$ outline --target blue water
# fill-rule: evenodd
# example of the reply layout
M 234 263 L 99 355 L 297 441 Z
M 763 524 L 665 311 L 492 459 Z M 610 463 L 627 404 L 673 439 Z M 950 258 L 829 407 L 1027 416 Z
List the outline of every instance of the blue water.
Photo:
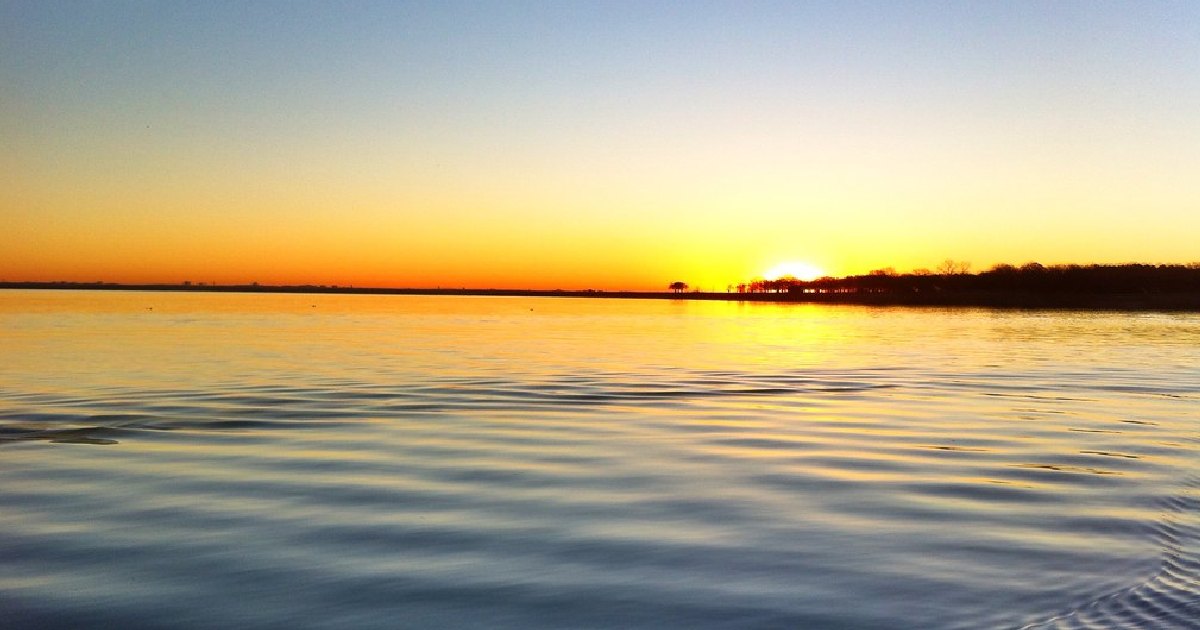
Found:
M 913 309 L 623 300 L 0 291 L 0 625 L 7 628 L 450 627 L 505 628 L 1200 628 L 1200 315 Z

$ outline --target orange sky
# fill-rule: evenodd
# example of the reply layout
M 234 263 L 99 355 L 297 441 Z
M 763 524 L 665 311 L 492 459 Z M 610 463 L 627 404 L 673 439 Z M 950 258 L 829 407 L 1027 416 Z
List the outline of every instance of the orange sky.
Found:
M 1200 117 L 1200 10 L 1196 5 L 1106 6 L 1067 2 L 1050 5 L 967 5 L 947 7 L 699 4 L 694 7 L 551 5 L 461 7 L 366 5 L 356 12 L 268 3 L 238 10 L 167 3 L 142 6 L 9 6 L 0 27 L 0 100 L 0 280 L 263 283 L 406 286 L 657 289 L 676 279 L 717 291 L 788 261 L 807 262 L 835 275 L 935 266 L 946 257 L 970 261 L 980 270 L 998 262 L 1187 262 L 1200 260 Z

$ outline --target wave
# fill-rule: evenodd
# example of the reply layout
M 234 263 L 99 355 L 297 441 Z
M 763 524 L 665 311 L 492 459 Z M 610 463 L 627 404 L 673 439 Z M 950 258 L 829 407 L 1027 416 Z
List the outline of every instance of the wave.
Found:
M 7 392 L 0 400 L 0 442 L 13 445 L 0 479 L 6 501 L 21 508 L 6 520 L 0 550 L 48 586 L 26 588 L 0 572 L 0 606 L 15 610 L 29 592 L 28 619 L 78 620 L 67 607 L 72 588 L 123 601 L 140 615 L 150 600 L 186 617 L 206 608 L 169 590 L 202 593 L 207 602 L 253 592 L 269 603 L 260 611 L 230 602 L 207 627 L 295 615 L 304 605 L 272 598 L 289 589 L 329 603 L 305 611 L 321 625 L 390 626 L 397 616 L 451 626 L 463 608 L 503 626 L 843 627 L 1084 629 L 1137 628 L 1196 629 L 1200 571 L 1197 486 L 1190 426 L 1176 417 L 1196 388 L 1191 384 L 1138 386 L 1133 374 L 1069 374 L 1056 384 L 1038 373 L 938 372 L 898 367 L 855 370 L 649 370 L 424 377 L 376 374 L 369 380 L 315 378 L 224 384 L 198 389 Z M 113 608 L 112 626 L 140 618 Z M 1122 404 L 1133 392 L 1146 395 L 1144 405 Z
M 1162 549 L 1160 566 L 1152 575 L 1134 585 L 1098 595 L 1049 618 L 1022 626 L 1021 630 L 1108 630 L 1124 628 L 1154 628 L 1160 630 L 1200 630 L 1200 496 L 1200 477 L 1193 477 L 1186 483 L 1182 493 L 1162 500 L 1159 505 L 1163 515 L 1153 529 L 1153 536 Z
M 864 374 L 807 372 L 762 374 L 721 371 L 695 371 L 667 380 L 623 373 L 512 379 L 448 378 L 402 385 L 386 385 L 364 382 L 342 382 L 335 386 L 309 387 L 271 385 L 233 386 L 221 391 L 133 390 L 103 391 L 95 398 L 37 393 L 11 397 L 9 401 L 31 405 L 25 410 L 15 404 L 0 413 L 0 444 L 33 440 L 80 444 L 114 444 L 118 438 L 136 431 L 271 429 L 295 429 L 325 427 L 375 417 L 400 417 L 488 409 L 520 410 L 583 409 L 614 405 L 633 406 L 677 405 L 704 399 L 782 396 L 805 394 L 850 394 L 895 387 L 896 383 L 878 382 L 878 369 Z M 105 412 L 105 408 L 120 408 L 124 413 Z

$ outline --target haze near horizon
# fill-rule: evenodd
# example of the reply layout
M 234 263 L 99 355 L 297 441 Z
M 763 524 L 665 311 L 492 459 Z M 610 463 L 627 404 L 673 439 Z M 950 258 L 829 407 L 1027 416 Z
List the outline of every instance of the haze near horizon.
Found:
M 0 220 L 0 280 L 45 280 L 623 289 L 663 289 L 673 279 L 713 290 L 787 266 L 847 275 L 887 266 L 903 271 L 952 258 L 983 268 L 998 262 L 1177 263 L 1200 260 L 1194 243 L 1200 227 L 1200 5 L 1193 3 L 632 3 L 282 3 L 47 3 L 0 1 Z

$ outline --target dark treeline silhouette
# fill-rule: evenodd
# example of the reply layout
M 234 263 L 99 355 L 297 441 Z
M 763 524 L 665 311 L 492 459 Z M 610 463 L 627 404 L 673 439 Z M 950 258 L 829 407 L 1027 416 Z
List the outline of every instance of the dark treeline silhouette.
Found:
M 502 289 L 353 287 L 314 285 L 273 286 L 256 284 L 226 285 L 190 283 L 182 284 L 120 284 L 105 282 L 0 282 L 0 289 L 48 289 L 221 292 L 227 293 L 303 293 L 510 296 L 640 299 L 732 300 L 754 302 L 804 302 L 890 306 L 951 306 L 1017 308 L 1200 311 L 1200 264 L 1042 265 L 1034 262 L 1018 266 L 1001 264 L 979 273 L 970 273 L 970 263 L 947 260 L 934 270 L 922 269 L 901 275 L 891 268 L 878 269 L 866 274 L 838 278 L 824 277 L 809 282 L 787 277 L 771 280 L 757 280 L 732 286 L 725 292 L 688 291 L 688 284 L 678 280 L 657 291 L 631 291 Z
M 972 293 L 1049 295 L 1054 294 L 1124 295 L 1139 294 L 1200 294 L 1200 263 L 1180 264 L 1057 265 L 1045 266 L 1035 262 L 1022 265 L 999 264 L 986 271 L 974 274 L 969 273 L 970 264 L 947 261 L 934 272 L 924 269 L 901 275 L 890 268 L 874 270 L 868 274 L 837 278 L 826 277 L 811 281 L 803 281 L 786 277 L 775 280 L 757 280 L 736 286 L 739 293 L 840 294 L 860 294 L 927 295 Z

